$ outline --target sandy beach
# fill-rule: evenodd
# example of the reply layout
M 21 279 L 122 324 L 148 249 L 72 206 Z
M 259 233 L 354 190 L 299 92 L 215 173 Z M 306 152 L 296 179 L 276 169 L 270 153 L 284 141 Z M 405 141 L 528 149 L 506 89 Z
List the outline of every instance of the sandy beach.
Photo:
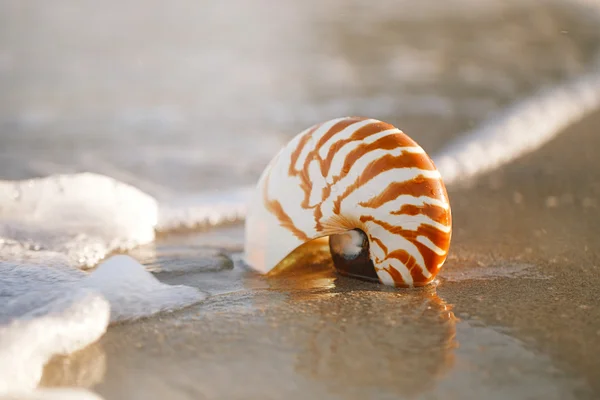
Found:
M 254 183 L 271 156 L 296 133 L 313 123 L 341 115 L 366 114 L 395 123 L 432 153 L 501 110 L 540 89 L 587 73 L 599 51 L 597 22 L 583 10 L 560 3 L 511 2 L 478 7 L 458 1 L 454 7 L 404 9 L 386 0 L 365 11 L 358 1 L 344 6 L 335 0 L 322 5 L 262 1 L 253 8 L 238 1 L 235 13 L 214 2 L 179 2 L 167 9 L 155 2 L 128 1 L 119 11 L 63 0 L 54 7 L 10 1 L 0 6 L 0 89 L 0 179 L 16 179 L 84 171 L 102 173 L 141 188 L 161 200 L 171 200 L 213 188 L 225 188 Z M 74 354 L 54 358 L 45 368 L 40 387 L 82 387 L 107 399 L 514 399 L 597 399 L 600 395 L 600 180 L 600 111 L 596 111 L 535 151 L 484 175 L 448 186 L 453 218 L 453 236 L 450 255 L 434 286 L 401 291 L 336 275 L 322 247 L 280 276 L 263 277 L 235 265 L 243 246 L 243 222 L 190 232 L 159 234 L 155 242 L 128 252 L 164 283 L 194 287 L 209 295 L 206 300 L 185 309 L 110 326 L 99 341 Z M 271 9 L 279 18 L 266 18 L 260 7 Z
M 419 399 L 443 398 L 592 399 L 599 394 L 600 313 L 596 288 L 600 283 L 597 227 L 600 165 L 593 151 L 599 144 L 600 112 L 575 125 L 539 151 L 465 186 L 450 191 L 456 227 L 452 255 L 434 288 L 407 290 L 396 290 L 337 276 L 326 263 L 312 264 L 300 261 L 295 272 L 269 279 L 222 264 L 223 270 L 184 275 L 159 273 L 163 282 L 188 284 L 215 294 L 204 303 L 178 312 L 135 323 L 113 326 L 99 342 L 74 358 L 57 359 L 45 369 L 45 381 L 54 385 L 78 384 L 88 386 L 108 399 L 164 398 L 182 399 L 195 398 L 217 399 L 288 398 L 355 399 L 367 397 Z M 234 250 L 242 229 L 234 226 L 217 232 L 161 239 L 150 263 L 162 254 L 165 263 L 179 245 L 179 262 L 200 265 L 203 253 L 192 246 L 204 247 L 204 257 L 215 257 L 205 248 L 217 246 Z M 188 242 L 189 253 L 180 251 Z

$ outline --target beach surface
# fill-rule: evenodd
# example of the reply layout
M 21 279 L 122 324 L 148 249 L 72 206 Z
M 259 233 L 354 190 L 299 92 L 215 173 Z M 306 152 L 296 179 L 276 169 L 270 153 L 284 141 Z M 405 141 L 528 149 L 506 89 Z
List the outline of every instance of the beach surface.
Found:
M 72 357 L 55 359 L 44 371 L 47 384 L 86 384 L 108 399 L 166 398 L 247 399 L 257 398 L 384 399 L 484 398 L 495 399 L 594 399 L 599 395 L 600 309 L 597 288 L 600 284 L 600 237 L 599 233 L 600 163 L 592 150 L 599 147 L 600 112 L 569 129 L 543 149 L 473 183 L 450 191 L 456 226 L 451 255 L 435 287 L 410 290 L 395 290 L 335 275 L 325 262 L 314 264 L 299 260 L 296 272 L 273 278 L 259 277 L 224 263 L 201 268 L 202 258 L 215 258 L 214 247 L 234 250 L 242 235 L 239 226 L 184 237 L 165 237 L 156 244 L 155 254 L 146 253 L 145 263 L 185 263 L 202 271 L 195 274 L 159 273 L 163 282 L 192 285 L 213 294 L 207 301 L 175 313 L 111 327 L 100 342 Z
M 412 2 L 379 1 L 367 8 L 362 1 L 257 2 L 177 1 L 167 6 L 157 1 L 127 1 L 114 8 L 66 0 L 24 3 L 16 0 L 0 3 L 0 179 L 12 180 L 86 171 L 104 174 L 130 184 L 168 203 L 209 190 L 253 184 L 270 158 L 297 133 L 314 123 L 345 115 L 367 115 L 395 124 L 433 154 L 511 105 L 545 88 L 596 71 L 600 44 L 599 20 L 578 2 L 527 1 L 489 2 L 453 1 L 438 7 L 415 6 Z M 90 390 L 106 400 L 119 399 L 561 399 L 596 399 L 600 397 L 600 190 L 600 110 L 571 125 L 542 147 L 493 171 L 448 185 L 454 228 L 450 255 L 435 284 L 422 289 L 400 290 L 337 276 L 322 248 L 314 247 L 281 276 L 263 277 L 240 268 L 237 262 L 243 247 L 243 222 L 193 231 L 160 233 L 153 242 L 128 251 L 163 283 L 198 288 L 207 298 L 189 307 L 136 321 L 113 323 L 98 341 L 78 352 L 53 358 L 44 369 L 41 388 L 76 387 Z

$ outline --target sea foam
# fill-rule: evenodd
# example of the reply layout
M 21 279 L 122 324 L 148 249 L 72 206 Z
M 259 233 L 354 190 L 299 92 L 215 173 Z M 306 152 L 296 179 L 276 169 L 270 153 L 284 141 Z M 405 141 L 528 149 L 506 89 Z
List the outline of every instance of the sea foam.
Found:
M 89 274 L 65 265 L 42 266 L 0 262 L 0 296 L 3 306 L 0 310 L 0 395 L 34 389 L 40 380 L 43 367 L 53 355 L 68 354 L 86 347 L 103 335 L 109 323 L 136 319 L 160 312 L 177 310 L 202 300 L 207 296 L 194 288 L 181 285 L 174 286 L 161 283 L 140 264 L 129 256 L 120 255 L 109 258 Z
M 58 175 L 21 181 L 0 181 L 0 239 L 6 244 L 0 248 L 0 258 L 13 260 L 20 257 L 29 258 L 32 251 L 47 251 L 66 257 L 70 264 L 85 268 L 94 266 L 109 253 L 120 250 L 127 250 L 154 240 L 159 208 L 155 199 L 134 187 L 105 176 L 89 173 L 69 175 Z
M 159 312 L 176 310 L 203 300 L 207 296 L 193 287 L 167 285 L 160 282 L 133 258 L 123 255 L 112 256 L 90 271 L 92 266 L 112 252 L 129 249 L 153 240 L 158 216 L 156 200 L 133 187 L 104 176 L 85 174 L 63 175 L 17 182 L 0 182 L 0 261 L 0 272 L 0 397 L 28 393 L 25 398 L 57 398 L 68 392 L 36 391 L 44 366 L 52 356 L 75 352 L 98 340 L 104 333 L 109 323 L 136 319 Z M 71 397 L 75 398 L 82 393 L 73 392 Z

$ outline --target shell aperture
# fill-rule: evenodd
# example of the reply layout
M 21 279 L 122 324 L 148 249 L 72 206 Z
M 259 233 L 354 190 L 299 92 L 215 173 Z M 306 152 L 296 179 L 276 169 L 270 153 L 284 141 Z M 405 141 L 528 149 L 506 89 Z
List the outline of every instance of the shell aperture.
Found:
M 422 286 L 431 283 L 446 260 L 451 238 L 451 210 L 444 184 L 433 162 L 420 146 L 400 130 L 389 124 L 378 120 L 359 117 L 344 117 L 317 124 L 295 136 L 271 161 L 262 173 L 249 206 L 245 229 L 245 261 L 252 269 L 265 274 L 271 271 L 297 247 L 313 239 L 329 236 L 331 253 L 336 269 L 342 274 L 398 287 Z

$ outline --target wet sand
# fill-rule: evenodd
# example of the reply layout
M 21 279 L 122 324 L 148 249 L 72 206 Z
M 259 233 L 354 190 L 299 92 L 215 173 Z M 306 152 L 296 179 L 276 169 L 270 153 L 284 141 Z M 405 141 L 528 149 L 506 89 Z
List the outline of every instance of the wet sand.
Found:
M 45 380 L 53 376 L 52 385 L 74 383 L 92 388 L 107 399 L 306 399 L 363 399 L 456 399 L 475 398 L 498 399 L 592 399 L 600 397 L 600 297 L 597 292 L 600 285 L 600 162 L 594 150 L 600 148 L 600 111 L 571 128 L 540 150 L 469 184 L 450 189 L 454 218 L 452 253 L 436 286 L 415 290 L 396 290 L 337 276 L 328 268 L 328 261 L 315 264 L 299 261 L 294 269 L 279 277 L 265 278 L 233 268 L 227 262 L 209 272 L 200 261 L 213 255 L 211 248 L 240 249 L 242 228 L 236 226 L 190 236 L 162 238 L 155 250 L 165 264 L 170 254 L 181 253 L 182 246 L 189 250 L 180 262 L 198 266 L 198 274 L 157 273 L 165 282 L 190 284 L 215 294 L 204 303 L 172 314 L 112 327 L 98 344 L 76 356 L 56 360 L 46 368 Z

